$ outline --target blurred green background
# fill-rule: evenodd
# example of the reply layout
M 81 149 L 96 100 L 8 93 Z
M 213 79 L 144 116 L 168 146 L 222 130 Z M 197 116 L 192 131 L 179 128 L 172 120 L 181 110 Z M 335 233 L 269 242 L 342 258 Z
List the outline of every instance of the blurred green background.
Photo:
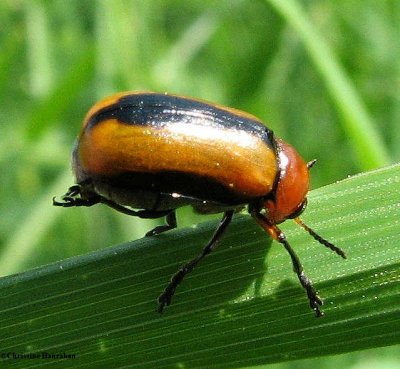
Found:
M 150 90 L 187 95 L 216 102 L 248 111 L 259 117 L 281 137 L 294 145 L 307 161 L 317 157 L 318 163 L 312 171 L 313 188 L 328 184 L 364 170 L 400 160 L 400 1 L 272 1 L 263 0 L 191 1 L 69 0 L 37 1 L 3 0 L 0 4 L 0 213 L 0 275 L 6 275 L 143 236 L 158 221 L 133 219 L 101 206 L 85 209 L 61 209 L 51 207 L 52 195 L 62 195 L 73 182 L 70 166 L 70 152 L 85 113 L 98 99 L 122 90 Z M 291 368 L 317 365 L 321 368 L 399 368 L 398 348 L 390 348 L 268 367 L 275 368 Z M 184 226 L 205 220 L 193 214 L 189 208 L 178 211 L 178 222 Z

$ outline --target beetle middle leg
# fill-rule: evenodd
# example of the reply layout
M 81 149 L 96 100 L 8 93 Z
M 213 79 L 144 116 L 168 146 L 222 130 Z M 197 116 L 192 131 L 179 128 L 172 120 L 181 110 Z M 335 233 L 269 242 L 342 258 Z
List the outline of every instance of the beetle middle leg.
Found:
M 306 290 L 310 305 L 310 307 L 314 310 L 317 317 L 323 316 L 324 315 L 320 308 L 322 301 L 314 288 L 312 282 L 305 273 L 302 265 L 297 255 L 288 242 L 285 235 L 275 224 L 271 224 L 266 217 L 262 214 L 254 210 L 251 214 L 262 228 L 269 233 L 271 237 L 283 245 L 289 254 L 291 258 L 293 269 L 297 276 L 303 288 Z
M 118 204 L 112 202 L 108 200 L 107 202 L 101 201 L 111 207 L 121 212 L 132 216 L 136 216 L 142 219 L 155 219 L 160 218 L 165 216 L 165 219 L 167 224 L 163 225 L 157 226 L 153 229 L 149 231 L 145 234 L 145 237 L 150 237 L 175 228 L 177 227 L 177 223 L 175 210 L 156 211 L 150 210 L 144 210 L 134 211 Z
M 233 209 L 225 212 L 223 217 L 215 232 L 210 240 L 199 255 L 190 261 L 185 264 L 179 269 L 177 273 L 173 275 L 170 282 L 162 294 L 159 296 L 158 301 L 159 305 L 158 310 L 161 314 L 164 308 L 164 307 L 170 305 L 171 301 L 176 289 L 186 275 L 191 272 L 202 259 L 214 249 L 221 238 L 228 225 L 229 225 L 232 219 L 234 213 Z
M 166 214 L 165 219 L 165 220 L 167 224 L 163 225 L 157 226 L 156 227 L 145 234 L 146 237 L 153 236 L 169 230 L 173 229 L 177 227 L 176 213 L 175 210 L 171 210 Z

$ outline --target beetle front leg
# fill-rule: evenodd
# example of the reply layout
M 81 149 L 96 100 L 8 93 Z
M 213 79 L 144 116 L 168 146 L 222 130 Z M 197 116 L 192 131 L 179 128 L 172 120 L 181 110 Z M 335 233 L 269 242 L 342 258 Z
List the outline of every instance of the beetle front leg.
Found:
M 314 310 L 317 317 L 323 316 L 324 314 L 320 309 L 320 307 L 323 303 L 313 286 L 312 282 L 305 273 L 302 265 L 297 255 L 288 242 L 285 235 L 275 224 L 271 224 L 265 216 L 260 213 L 255 211 L 250 214 L 256 219 L 256 220 L 259 225 L 274 239 L 283 245 L 289 254 L 291 258 L 293 269 L 297 276 L 303 288 L 306 290 L 310 305 L 310 307 Z

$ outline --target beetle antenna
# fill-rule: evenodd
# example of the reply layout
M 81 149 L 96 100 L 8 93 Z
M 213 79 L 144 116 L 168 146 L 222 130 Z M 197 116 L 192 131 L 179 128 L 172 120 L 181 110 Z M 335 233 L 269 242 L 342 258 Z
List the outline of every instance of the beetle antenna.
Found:
M 297 217 L 293 220 L 303 228 L 316 240 L 323 245 L 335 252 L 343 258 L 345 259 L 347 258 L 343 250 L 328 241 L 320 236 L 312 229 L 308 226 L 298 217 Z
M 306 164 L 308 169 L 311 169 L 317 161 L 317 159 L 314 159 L 310 161 Z

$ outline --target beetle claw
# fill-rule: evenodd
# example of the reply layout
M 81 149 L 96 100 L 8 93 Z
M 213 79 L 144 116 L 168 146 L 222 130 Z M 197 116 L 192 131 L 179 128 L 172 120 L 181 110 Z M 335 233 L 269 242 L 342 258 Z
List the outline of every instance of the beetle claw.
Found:
M 55 196 L 52 200 L 53 201 L 53 205 L 55 206 L 70 207 L 75 206 L 75 199 L 71 197 L 65 195 L 61 197 L 61 201 L 57 201 Z

